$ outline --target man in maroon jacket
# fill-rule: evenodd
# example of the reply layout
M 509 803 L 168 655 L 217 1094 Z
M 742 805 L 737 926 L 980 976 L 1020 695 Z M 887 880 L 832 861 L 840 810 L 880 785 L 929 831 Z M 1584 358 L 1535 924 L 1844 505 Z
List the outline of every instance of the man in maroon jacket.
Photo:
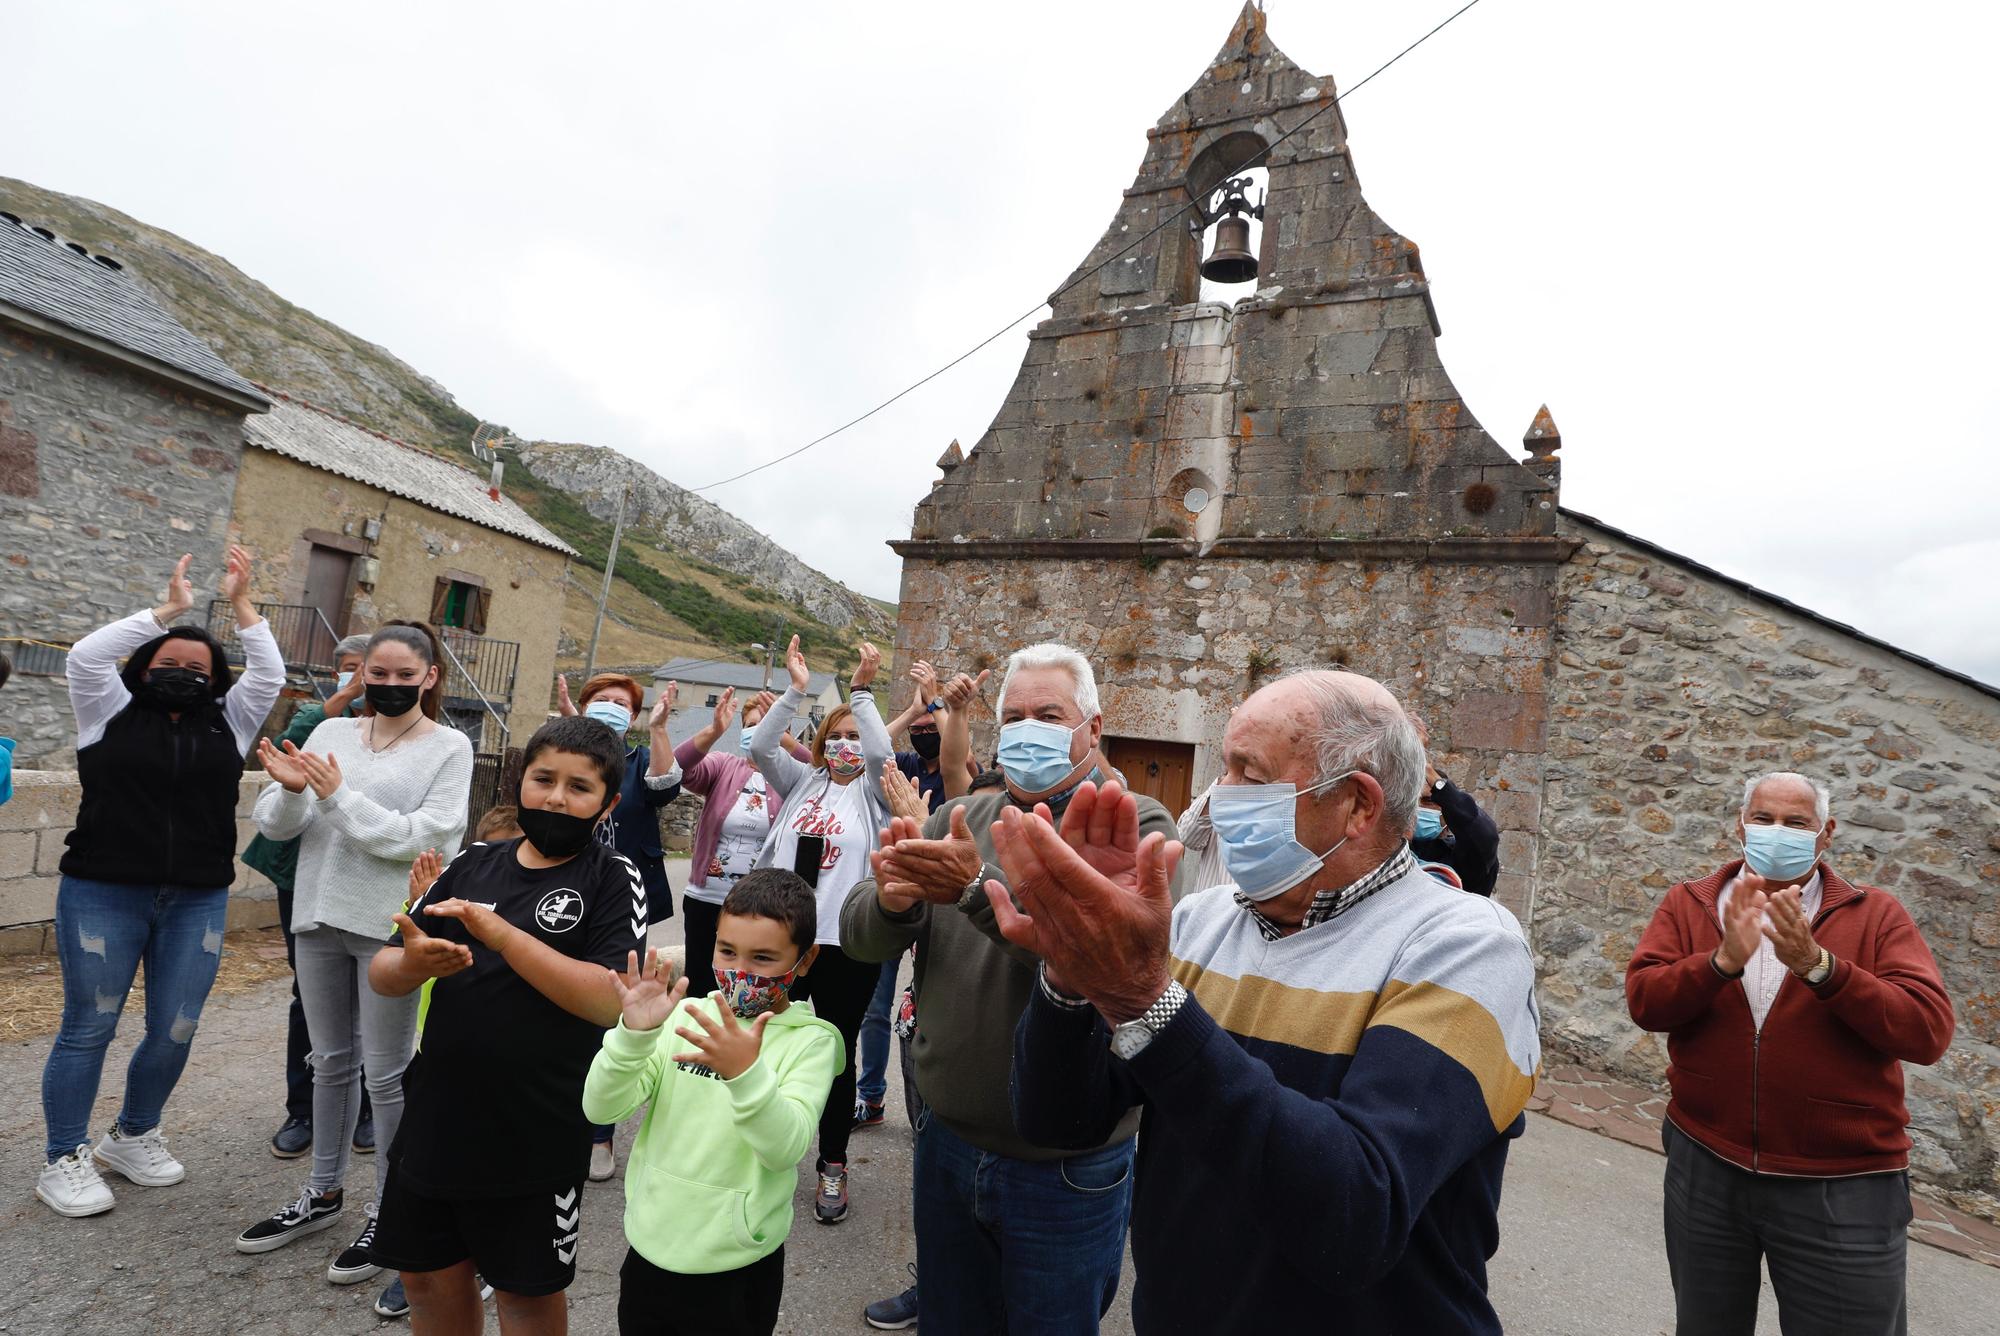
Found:
M 1801 775 L 1780 771 L 1748 782 L 1738 826 L 1746 857 L 1668 891 L 1628 966 L 1626 985 L 1630 1014 L 1643 1029 L 1669 1034 L 1665 1235 L 1681 1336 L 1750 1336 L 1756 1326 L 1760 1257 L 1766 1259 L 1786 1331 L 1881 1336 L 1905 1333 L 1908 1134 L 1901 1062 L 1935 1063 L 1951 1041 L 1955 1021 L 1934 960 L 1904 906 L 1879 888 L 1851 886 L 1822 862 L 1835 830 L 1826 789 Z

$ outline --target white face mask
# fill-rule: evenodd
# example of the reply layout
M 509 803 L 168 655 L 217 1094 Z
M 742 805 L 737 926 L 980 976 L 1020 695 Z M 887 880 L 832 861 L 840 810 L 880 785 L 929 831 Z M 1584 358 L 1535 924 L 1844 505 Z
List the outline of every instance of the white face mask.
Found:
M 1296 799 L 1330 787 L 1358 772 L 1349 771 L 1299 792 L 1290 782 L 1240 785 L 1218 785 L 1211 793 L 1208 806 L 1209 818 L 1218 838 L 1223 863 L 1242 895 L 1256 903 L 1272 899 L 1307 879 L 1346 842 L 1345 838 L 1323 853 L 1315 853 L 1296 839 Z

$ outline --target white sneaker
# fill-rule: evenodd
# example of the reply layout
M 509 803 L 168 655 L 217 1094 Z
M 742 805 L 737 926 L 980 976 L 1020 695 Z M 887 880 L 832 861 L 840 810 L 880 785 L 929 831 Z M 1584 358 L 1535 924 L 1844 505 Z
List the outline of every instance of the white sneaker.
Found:
M 77 1146 L 76 1151 L 47 1165 L 37 1181 L 36 1196 L 61 1216 L 74 1218 L 85 1217 L 109 1211 L 116 1204 L 113 1194 L 92 1163 L 89 1145 Z
M 616 1173 L 615 1149 L 611 1142 L 594 1142 L 591 1149 L 588 1173 L 590 1181 L 607 1181 Z
M 137 1185 L 155 1187 L 177 1184 L 186 1177 L 185 1167 L 167 1150 L 164 1137 L 158 1128 L 137 1136 L 127 1136 L 115 1125 L 95 1147 L 94 1158 L 99 1166 L 116 1173 Z

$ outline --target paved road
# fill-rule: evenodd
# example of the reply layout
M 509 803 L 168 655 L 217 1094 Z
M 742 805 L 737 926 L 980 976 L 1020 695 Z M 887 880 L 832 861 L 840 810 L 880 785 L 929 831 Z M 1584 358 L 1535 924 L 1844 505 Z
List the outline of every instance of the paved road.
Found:
M 170 1336 L 322 1336 L 395 1330 L 369 1311 L 377 1286 L 329 1287 L 321 1272 L 348 1232 L 331 1231 L 261 1258 L 238 1255 L 230 1245 L 237 1231 L 297 1193 L 304 1162 L 279 1162 L 265 1148 L 280 1113 L 284 993 L 275 986 L 209 1005 L 185 1080 L 168 1108 L 168 1131 L 190 1177 L 174 1188 L 145 1190 L 112 1180 L 120 1205 L 107 1215 L 77 1222 L 57 1219 L 31 1196 L 42 1140 L 38 1089 L 46 1038 L 0 1048 L 0 1141 L 7 1170 L 0 1178 L 0 1332 L 12 1336 L 81 1336 L 144 1332 Z M 1509 1163 L 1501 1247 L 1493 1265 L 1493 1291 L 1509 1331 L 1537 1336 L 1642 1336 L 1667 1330 L 1668 1288 L 1659 1246 L 1659 1157 L 1538 1116 Z M 862 1304 L 900 1288 L 915 1249 L 909 1207 L 910 1143 L 898 1112 L 887 1127 L 855 1135 L 852 1218 L 835 1229 L 809 1224 L 809 1163 L 801 1177 L 780 1332 L 807 1336 L 868 1330 L 858 1317 Z M 2000 1272 L 1930 1248 L 1912 1245 L 1911 1328 L 1918 1333 L 1990 1334 L 2000 1303 Z M 616 1268 L 623 1255 L 616 1180 L 587 1191 L 571 1330 L 584 1336 L 615 1332 Z M 120 1028 L 94 1127 L 112 1118 L 137 1017 Z M 373 1163 L 362 1158 L 350 1170 L 350 1190 L 369 1192 Z M 1105 1329 L 1120 1336 L 1131 1331 L 1125 1293 Z M 1762 1331 L 1777 1332 L 1769 1302 Z M 900 1091 L 891 1086 L 890 1109 L 900 1111 Z M 677 941 L 673 924 L 657 935 Z

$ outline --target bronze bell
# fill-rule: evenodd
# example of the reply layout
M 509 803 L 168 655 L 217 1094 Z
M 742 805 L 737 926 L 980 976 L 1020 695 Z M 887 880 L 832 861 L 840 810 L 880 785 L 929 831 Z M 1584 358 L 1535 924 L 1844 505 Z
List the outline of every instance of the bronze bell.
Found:
M 1222 197 L 1212 212 L 1196 203 L 1195 208 L 1201 221 L 1215 221 L 1216 235 L 1211 255 L 1199 268 L 1204 279 L 1224 284 L 1237 284 L 1255 279 L 1259 271 L 1257 257 L 1249 248 L 1249 218 L 1263 218 L 1264 204 L 1250 205 L 1246 193 L 1253 180 L 1249 176 L 1224 181 L 1216 190 Z
M 1221 219 L 1216 225 L 1215 240 L 1210 256 L 1201 264 L 1200 273 L 1204 279 L 1225 284 L 1237 284 L 1255 279 L 1258 273 L 1258 259 L 1249 249 L 1249 219 L 1240 215 L 1232 214 Z

